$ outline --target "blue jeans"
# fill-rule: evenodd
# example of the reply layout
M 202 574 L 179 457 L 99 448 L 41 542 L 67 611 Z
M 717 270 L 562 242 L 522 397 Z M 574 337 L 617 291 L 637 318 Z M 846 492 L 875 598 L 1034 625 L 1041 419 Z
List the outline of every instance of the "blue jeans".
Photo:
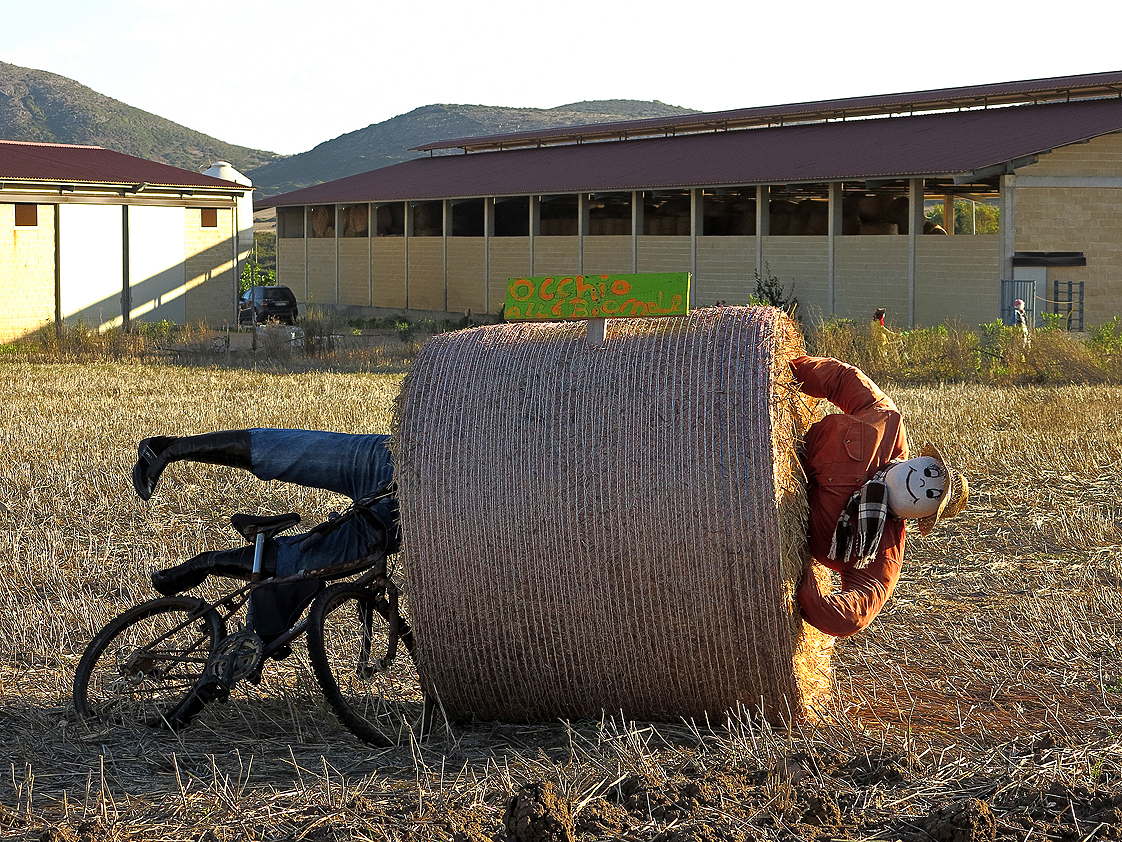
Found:
M 390 436 L 286 429 L 255 428 L 250 430 L 250 471 L 261 480 L 277 480 L 335 492 L 356 500 L 376 491 L 393 478 L 392 458 L 387 445 Z M 305 552 L 298 548 L 305 534 L 279 536 L 275 539 L 274 558 L 265 561 L 275 563 L 277 576 L 281 577 L 358 558 L 369 553 L 368 544 L 381 538 L 363 517 L 352 519 Z M 226 551 L 232 553 L 254 552 L 252 546 Z

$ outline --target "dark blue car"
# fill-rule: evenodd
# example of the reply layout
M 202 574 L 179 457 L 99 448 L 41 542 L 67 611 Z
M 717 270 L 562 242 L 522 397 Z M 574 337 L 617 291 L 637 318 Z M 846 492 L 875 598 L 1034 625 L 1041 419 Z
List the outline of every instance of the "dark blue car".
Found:
M 239 299 L 238 318 L 239 324 L 263 323 L 273 320 L 286 324 L 295 324 L 298 314 L 297 301 L 292 291 L 286 286 L 251 286 Z

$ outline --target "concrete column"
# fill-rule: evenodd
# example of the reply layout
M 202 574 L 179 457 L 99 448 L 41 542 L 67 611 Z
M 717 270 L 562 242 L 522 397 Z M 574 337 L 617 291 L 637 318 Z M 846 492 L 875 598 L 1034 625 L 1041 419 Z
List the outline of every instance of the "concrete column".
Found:
M 307 304 L 309 292 L 308 283 L 308 241 L 310 237 L 310 207 L 306 205 L 303 208 L 304 266 L 304 297 L 305 305 Z
M 590 227 L 590 207 L 589 194 L 581 192 L 578 197 L 578 271 L 583 274 L 585 270 L 584 263 L 584 243 L 585 237 L 589 235 Z
M 443 278 L 443 311 L 448 312 L 448 240 L 452 231 L 452 219 L 453 207 L 451 199 L 444 199 L 442 205 L 442 248 Z
M 756 187 L 756 265 L 755 270 L 757 277 L 763 277 L 764 269 L 764 251 L 763 242 L 765 237 L 769 236 L 769 221 L 770 187 L 766 185 L 761 185 Z
M 908 271 L 908 328 L 915 328 L 915 302 L 917 267 L 917 237 L 922 235 L 924 216 L 923 212 L 924 198 L 923 179 L 909 179 Z
M 1013 279 L 1014 275 L 1012 261 L 1015 250 L 1015 237 L 1016 221 L 1015 217 L 1016 201 L 1015 190 L 1017 177 L 1011 174 L 1001 175 L 1000 187 L 999 250 L 999 278 L 1003 280 Z
M 696 300 L 696 281 L 698 273 L 698 238 L 703 235 L 704 215 L 703 206 L 704 200 L 702 188 L 694 188 L 690 190 L 691 250 L 691 272 L 693 281 L 690 286 L 690 306 L 694 307 Z
M 842 234 L 843 183 L 839 182 L 831 182 L 829 186 L 828 199 L 829 203 L 828 210 L 827 300 L 830 314 L 835 313 L 836 293 L 836 238 Z
M 491 197 L 484 197 L 484 204 L 484 307 L 486 313 L 490 314 L 490 273 L 489 252 L 491 240 L 494 236 L 495 208 L 495 199 Z
M 538 195 L 531 195 L 529 203 L 529 258 L 530 262 L 529 275 L 533 276 L 535 272 L 535 239 L 540 236 L 541 220 L 541 197 Z
M 405 310 L 409 311 L 409 251 L 410 241 L 414 233 L 414 228 L 415 214 L 414 207 L 412 202 L 406 201 L 404 211 L 404 264 Z
M 127 332 L 130 327 L 131 299 L 129 232 L 129 207 L 127 203 L 122 205 L 122 286 L 120 302 L 122 317 L 122 329 Z M 235 270 L 237 265 L 236 254 L 236 228 L 234 239 L 235 247 L 235 258 L 234 262 Z M 238 289 L 238 284 L 235 278 L 234 289 Z
M 632 201 L 632 265 L 631 269 L 632 273 L 638 273 L 638 253 L 639 249 L 638 238 L 642 235 L 644 224 L 644 194 L 640 191 L 632 191 L 631 195 Z

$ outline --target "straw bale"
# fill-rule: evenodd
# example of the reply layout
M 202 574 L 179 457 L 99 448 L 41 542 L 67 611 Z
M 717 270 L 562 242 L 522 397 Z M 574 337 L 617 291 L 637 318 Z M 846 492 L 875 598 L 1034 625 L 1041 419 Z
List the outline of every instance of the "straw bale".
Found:
M 795 448 L 819 407 L 799 392 L 786 362 L 803 351 L 800 337 L 790 318 L 771 307 L 699 309 L 684 319 L 610 320 L 603 345 L 588 344 L 583 323 L 498 324 L 433 337 L 421 350 L 399 396 L 394 443 L 409 595 L 421 678 L 453 717 L 516 720 L 597 717 L 604 713 L 656 720 L 720 714 L 740 703 L 771 718 L 808 714 L 831 691 L 829 639 L 801 621 L 793 592 L 805 560 L 806 496 Z
M 330 237 L 334 236 L 334 225 L 332 221 L 332 216 L 326 207 L 318 206 L 312 210 L 311 217 L 313 233 L 313 237 L 319 238 Z

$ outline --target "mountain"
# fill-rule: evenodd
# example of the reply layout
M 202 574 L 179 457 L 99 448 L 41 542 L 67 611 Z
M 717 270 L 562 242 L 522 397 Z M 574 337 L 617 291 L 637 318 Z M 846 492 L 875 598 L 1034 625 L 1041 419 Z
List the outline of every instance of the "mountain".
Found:
M 657 101 L 605 100 L 575 103 L 546 109 L 444 104 L 429 105 L 319 144 L 310 151 L 279 159 L 248 172 L 255 186 L 255 197 L 271 196 L 415 158 L 419 153 L 408 151 L 414 147 L 439 140 L 620 120 L 642 119 L 692 113 L 697 110 L 668 105 Z
M 94 145 L 197 172 L 203 171 L 216 161 L 225 160 L 244 173 L 279 158 L 275 153 L 229 144 L 105 96 L 63 76 L 0 62 L 0 138 L 9 140 Z
M 656 101 L 610 100 L 580 102 L 547 109 L 474 105 L 432 104 L 329 140 L 304 153 L 288 156 L 229 144 L 108 97 L 63 76 L 0 62 L 0 139 L 94 145 L 197 172 L 207 169 L 214 161 L 225 160 L 252 179 L 257 197 L 270 196 L 418 157 L 410 148 L 439 140 L 603 122 L 680 115 L 697 111 Z

